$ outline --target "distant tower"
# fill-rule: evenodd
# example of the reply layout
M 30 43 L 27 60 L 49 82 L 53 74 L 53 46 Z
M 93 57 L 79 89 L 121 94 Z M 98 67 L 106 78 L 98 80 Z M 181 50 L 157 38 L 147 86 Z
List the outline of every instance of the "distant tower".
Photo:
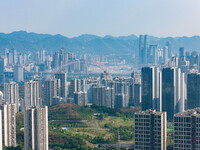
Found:
M 25 150 L 33 150 L 31 149 L 38 150 L 48 150 L 48 107 L 46 106 L 37 106 L 35 107 L 26 107 L 24 115 L 24 144 Z
M 25 106 L 37 106 L 41 105 L 41 101 L 39 95 L 39 83 L 40 82 L 36 81 L 31 80 L 31 81 L 25 83 Z
M 44 85 L 44 93 L 45 95 L 44 100 L 46 105 L 51 106 L 53 103 L 53 97 L 58 96 L 60 96 L 60 79 L 52 78 L 54 79 L 49 79 L 45 80 Z
M 24 80 L 23 67 L 22 65 L 15 65 L 14 68 L 14 81 L 17 82 L 23 82 Z
M 55 77 L 56 79 L 60 79 L 60 97 L 65 98 L 63 99 L 67 99 L 67 73 L 61 72 L 57 73 L 56 72 Z
M 19 112 L 19 87 L 17 83 L 15 82 L 8 82 L 10 83 L 5 83 L 4 86 L 4 98 L 5 102 L 3 103 L 15 104 L 16 108 L 16 110 L 15 108 L 16 112 Z
M 168 47 L 166 45 L 163 49 L 163 63 L 166 64 L 168 63 Z
M 70 81 L 70 85 L 69 94 L 71 98 L 74 98 L 74 92 L 80 92 L 81 90 L 81 80 L 79 79 L 73 79 L 71 80 Z
M 55 54 L 53 56 L 52 68 L 56 68 L 59 67 L 59 52 L 55 52 Z
M 167 41 L 169 42 L 166 42 L 166 46 L 168 47 L 168 58 L 171 58 L 172 56 L 172 47 L 171 42 Z

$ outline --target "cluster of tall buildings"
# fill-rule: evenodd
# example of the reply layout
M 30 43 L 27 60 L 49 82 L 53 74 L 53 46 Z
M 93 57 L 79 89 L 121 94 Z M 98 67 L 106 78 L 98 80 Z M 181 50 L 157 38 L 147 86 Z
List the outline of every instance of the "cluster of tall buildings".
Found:
M 83 73 L 87 72 L 87 67 L 86 63 L 84 59 L 76 59 L 75 55 L 74 55 L 71 53 L 67 53 L 63 50 L 65 49 L 60 49 L 60 50 L 55 52 L 53 55 L 53 60 L 51 66 L 52 68 L 59 69 L 57 68 L 62 67 L 62 71 L 63 70 L 66 72 L 85 72 Z
M 187 99 L 187 90 L 185 74 L 181 72 L 180 68 L 169 68 L 171 67 L 159 69 L 158 67 L 143 67 L 141 73 L 141 77 L 142 97 L 142 110 L 153 109 L 157 110 L 158 111 L 163 111 L 167 112 L 168 118 L 172 120 L 173 118 L 174 113 L 183 112 L 186 108 L 185 104 Z
M 104 71 L 105 72 L 101 73 L 99 78 L 72 79 L 68 82 L 66 81 L 66 73 L 60 73 L 55 74 L 55 77 L 45 80 L 44 85 L 44 91 L 45 99 L 44 101 L 46 105 L 53 105 L 64 102 L 72 103 L 77 104 L 83 106 L 89 103 L 93 103 L 100 106 L 104 106 L 112 108 L 120 108 L 125 107 L 129 105 L 129 103 L 133 103 L 139 105 L 141 101 L 141 90 L 140 79 L 137 72 L 133 73 L 133 77 L 129 78 L 112 78 L 108 72 Z M 62 96 L 62 91 L 66 91 L 66 94 Z M 61 75 L 65 77 L 59 78 Z M 62 88 L 62 84 L 65 85 Z
M 166 112 L 157 112 L 154 110 L 145 110 L 147 111 L 142 111 L 136 112 L 134 117 L 135 119 L 135 142 L 134 146 L 135 150 L 166 150 L 167 148 L 167 116 Z M 189 109 L 183 112 L 178 113 L 174 114 L 173 121 L 174 128 L 173 131 L 173 139 L 174 137 L 173 148 L 175 150 L 196 150 L 200 149 L 200 108 L 196 108 L 194 109 Z
M 168 67 L 164 68 L 152 67 L 144 67 L 141 71 L 141 84 L 142 106 L 142 110 L 153 109 L 157 110 L 158 111 L 163 111 L 167 112 L 168 119 L 172 120 L 175 113 L 183 112 L 188 109 L 193 109 L 197 107 L 200 107 L 200 100 L 199 95 L 200 91 L 199 84 L 200 74 L 195 70 L 191 70 L 185 73 L 183 73 L 181 69 L 176 67 Z
M 27 150 L 31 149 L 40 150 L 48 150 L 48 107 L 42 105 L 42 101 L 41 80 L 36 78 L 32 80 L 27 82 L 26 82 L 24 86 L 24 90 L 25 94 L 24 99 L 19 98 L 19 85 L 15 82 L 12 81 L 4 84 L 4 95 L 1 91 L 0 96 L 0 132 L 0 150 L 1 150 L 3 146 L 9 146 L 17 147 L 16 138 L 16 113 L 22 111 L 24 114 L 24 148 Z
M 172 54 L 171 51 L 171 43 L 169 42 L 167 42 L 165 46 L 163 48 L 159 48 L 158 45 L 154 44 L 150 44 L 149 37 L 148 35 L 140 35 L 139 39 L 139 43 L 138 64 L 142 66 L 149 65 L 161 65 L 161 64 L 165 65 L 169 62 L 168 61 Z

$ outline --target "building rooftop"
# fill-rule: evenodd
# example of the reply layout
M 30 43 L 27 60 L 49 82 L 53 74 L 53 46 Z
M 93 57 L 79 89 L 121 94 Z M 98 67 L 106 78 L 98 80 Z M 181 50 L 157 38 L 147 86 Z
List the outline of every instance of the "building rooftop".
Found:
M 156 110 L 153 110 L 149 109 L 145 111 L 139 111 L 134 114 L 140 115 L 139 114 L 143 115 L 141 114 L 162 114 L 164 112 L 156 112 Z
M 184 112 L 178 113 L 174 115 L 175 117 L 184 116 L 190 116 L 188 117 L 193 116 L 200 116 L 200 108 L 194 108 L 196 109 L 191 109 L 187 110 Z

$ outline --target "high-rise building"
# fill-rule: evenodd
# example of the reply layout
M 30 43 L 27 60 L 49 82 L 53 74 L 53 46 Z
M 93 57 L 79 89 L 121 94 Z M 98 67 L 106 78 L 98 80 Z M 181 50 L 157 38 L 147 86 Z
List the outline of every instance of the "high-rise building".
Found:
M 140 111 L 135 113 L 135 150 L 166 150 L 167 140 L 167 125 L 166 112 L 157 112 L 154 110 L 148 110 L 144 111 Z
M 155 45 L 150 45 L 149 47 L 147 59 L 149 61 L 146 61 L 150 64 L 155 65 L 158 63 L 158 54 L 157 50 L 158 48 L 157 47 L 159 46 Z
M 141 88 L 142 94 L 141 92 L 142 98 L 142 110 L 152 109 L 156 109 L 158 111 L 162 111 L 162 107 L 161 109 L 162 103 L 162 74 L 160 70 L 159 72 L 159 68 L 153 67 L 143 67 L 141 73 L 141 79 L 142 85 L 141 83 Z
M 39 97 L 41 102 L 42 100 L 42 78 L 36 77 L 38 78 L 34 78 L 33 81 L 37 81 L 39 85 Z
M 40 51 L 40 63 L 43 64 L 45 63 L 46 58 L 45 54 L 45 50 L 44 49 Z
M 106 87 L 105 86 L 97 85 L 98 86 L 93 86 L 92 89 L 92 95 L 94 103 L 99 106 L 105 106 L 105 94 L 106 96 L 105 91 Z
M 182 74 L 180 68 L 163 68 L 162 73 L 162 111 L 168 112 L 167 113 L 167 119 L 172 120 L 175 113 L 182 112 L 184 111 L 185 102 L 186 98 L 186 86 L 184 74 L 183 72 Z
M 166 46 L 168 47 L 168 58 L 171 58 L 172 54 L 172 49 L 171 42 L 167 41 L 169 42 L 166 42 Z
M 179 57 L 185 57 L 185 49 L 186 48 L 183 47 L 179 48 Z
M 25 106 L 38 106 L 42 104 L 42 103 L 39 96 L 39 83 L 38 81 L 34 81 L 32 80 L 25 83 Z
M 200 107 L 200 74 L 198 73 L 189 73 L 187 77 L 187 109 L 193 109 L 197 107 Z
M 80 92 L 81 90 L 81 80 L 79 79 L 72 79 L 71 81 L 70 79 L 70 83 L 69 96 L 72 98 L 74 98 L 74 92 Z
M 134 99 L 133 103 L 136 105 L 139 105 L 141 102 L 141 84 L 139 83 L 135 83 L 134 86 Z
M 2 56 L 0 58 L 0 73 L 3 73 L 4 71 L 4 69 L 7 64 L 7 58 Z
M 125 103 L 123 107 L 128 106 L 129 102 L 130 95 L 129 97 L 130 92 L 129 94 L 130 88 L 129 81 L 124 81 L 116 80 L 115 78 L 115 84 L 114 88 L 115 90 L 115 94 L 117 94 L 121 95 L 119 94 L 123 95 L 124 101 Z
M 127 101 L 126 103 L 127 98 L 126 97 L 128 96 L 123 93 L 117 93 L 119 94 L 115 94 L 115 97 L 114 108 L 120 108 L 127 107 Z
M 35 107 L 26 107 L 24 115 L 24 149 L 27 150 L 33 150 L 31 149 L 38 150 L 48 150 L 48 107 L 46 106 L 37 106 Z
M 6 146 L 14 146 L 15 148 L 16 144 L 16 115 L 15 117 L 16 109 L 15 111 L 16 107 L 14 104 L 5 104 L 0 106 L 0 109 L 2 113 L 2 130 L 1 129 L 0 131 L 2 131 L 2 133 L 3 145 Z
M 60 79 L 60 97 L 65 98 L 63 99 L 67 99 L 67 73 L 61 72 L 57 73 L 56 72 L 55 77 L 56 79 Z
M 146 64 L 147 62 L 147 51 L 149 46 L 149 42 L 148 35 L 140 35 L 139 40 L 139 64 Z
M 54 79 L 49 79 L 45 80 L 44 85 L 44 96 L 45 94 L 44 98 L 45 104 L 49 106 L 53 105 L 53 97 L 58 96 L 60 96 L 60 79 L 52 78 Z
M 163 49 L 163 63 L 166 64 L 168 63 L 168 47 L 166 45 Z
M 59 66 L 59 52 L 55 52 L 55 54 L 53 56 L 52 68 L 58 68 Z
M 105 92 L 105 106 L 110 108 L 114 108 L 115 96 L 115 92 L 114 88 L 106 87 Z
M 5 83 L 4 86 L 4 97 L 5 103 L 14 104 L 15 104 L 16 108 L 16 110 L 15 108 L 16 112 L 19 112 L 19 87 L 17 83 L 12 81 L 8 83 Z
M 24 80 L 23 66 L 21 65 L 15 65 L 14 68 L 14 81 L 17 82 L 23 82 Z
M 81 79 L 81 91 L 85 92 L 86 91 L 87 83 L 87 79 Z
M 200 108 L 195 108 L 197 109 L 189 110 L 188 110 L 184 112 L 175 114 L 174 117 L 174 144 L 173 149 L 176 150 L 196 150 L 200 149 L 200 137 L 199 139 L 200 133 Z
M 74 100 L 75 104 L 82 106 L 87 105 L 87 92 L 83 92 L 82 91 L 78 92 L 74 92 Z
M 18 60 L 18 57 L 17 52 L 14 48 L 12 51 L 13 51 L 13 64 L 17 64 Z
M 65 64 L 65 52 L 63 48 L 62 47 L 59 51 L 59 65 L 61 66 Z

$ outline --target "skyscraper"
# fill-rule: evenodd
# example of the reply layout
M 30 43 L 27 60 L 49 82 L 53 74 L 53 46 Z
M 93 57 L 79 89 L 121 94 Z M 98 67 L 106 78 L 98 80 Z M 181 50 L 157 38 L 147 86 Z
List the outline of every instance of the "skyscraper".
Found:
M 167 41 L 169 42 L 166 42 L 166 46 L 168 47 L 168 58 L 171 58 L 172 54 L 172 49 L 171 42 Z
M 67 99 L 67 73 L 61 72 L 57 73 L 56 72 L 55 77 L 56 79 L 60 79 L 60 97 L 65 98 L 63 99 Z
M 55 54 L 53 56 L 52 68 L 56 68 L 59 67 L 59 52 L 55 52 Z
M 166 45 L 163 49 L 163 63 L 166 64 L 168 63 L 168 47 Z
M 42 104 L 42 103 L 39 96 L 39 83 L 38 81 L 34 81 L 32 80 L 25 83 L 25 106 L 38 106 Z
M 24 80 L 23 66 L 21 65 L 15 65 L 14 68 L 14 81 L 17 82 L 23 82 Z
M 174 150 L 199 150 L 200 148 L 200 137 L 199 139 L 200 131 L 200 108 L 195 108 L 197 109 L 190 110 L 180 113 L 174 115 Z
M 172 120 L 175 113 L 182 112 L 184 111 L 184 107 L 186 98 L 186 86 L 185 82 L 184 73 L 181 73 L 181 72 L 180 68 L 163 68 L 162 73 L 162 111 L 168 112 L 167 113 L 167 119 Z
M 148 110 L 144 111 L 140 111 L 135 113 L 135 150 L 166 150 L 167 140 L 167 125 L 166 112 L 157 112 L 154 110 Z
M 149 47 L 148 54 L 148 58 L 147 56 L 148 62 L 149 63 L 155 65 L 158 63 L 158 51 L 157 53 L 158 46 L 156 45 L 150 45 Z
M 26 107 L 24 115 L 24 144 L 25 150 L 33 150 L 31 149 L 38 150 L 48 150 L 48 107 L 46 106 L 37 106 L 35 107 Z
M 38 82 L 39 90 L 39 97 L 41 102 L 42 100 L 42 78 L 37 77 L 33 79 L 33 81 L 37 81 Z
M 183 47 L 179 48 L 179 57 L 182 58 L 180 57 L 185 57 L 185 49 L 186 48 Z
M 16 82 L 12 82 L 12 81 L 8 83 L 5 83 L 4 86 L 4 95 L 5 103 L 14 104 L 15 104 L 16 108 L 16 110 L 15 108 L 16 112 L 19 112 L 19 87 L 17 83 Z
M 52 78 L 54 79 L 49 79 L 45 80 L 44 85 L 44 96 L 45 94 L 44 98 L 45 104 L 51 106 L 53 103 L 53 97 L 58 96 L 60 96 L 60 79 Z
M 143 67 L 141 73 L 141 78 L 142 86 L 141 84 L 142 92 L 142 110 L 152 109 L 156 109 L 158 111 L 162 111 L 162 107 L 161 109 L 162 103 L 162 78 L 161 71 L 159 71 L 159 68 L 153 67 Z
M 140 35 L 139 40 L 139 64 L 146 64 L 147 62 L 147 51 L 149 46 L 149 42 L 148 35 Z
M 15 148 L 16 144 L 16 115 L 15 117 L 16 109 L 15 111 L 16 106 L 13 104 L 5 104 L 0 106 L 0 109 L 2 113 L 2 130 L 1 129 L 0 131 L 2 131 L 2 133 L 3 145 L 6 146 L 14 146 Z
M 198 73 L 189 73 L 187 77 L 187 109 L 193 109 L 197 107 L 200 107 L 200 74 Z

